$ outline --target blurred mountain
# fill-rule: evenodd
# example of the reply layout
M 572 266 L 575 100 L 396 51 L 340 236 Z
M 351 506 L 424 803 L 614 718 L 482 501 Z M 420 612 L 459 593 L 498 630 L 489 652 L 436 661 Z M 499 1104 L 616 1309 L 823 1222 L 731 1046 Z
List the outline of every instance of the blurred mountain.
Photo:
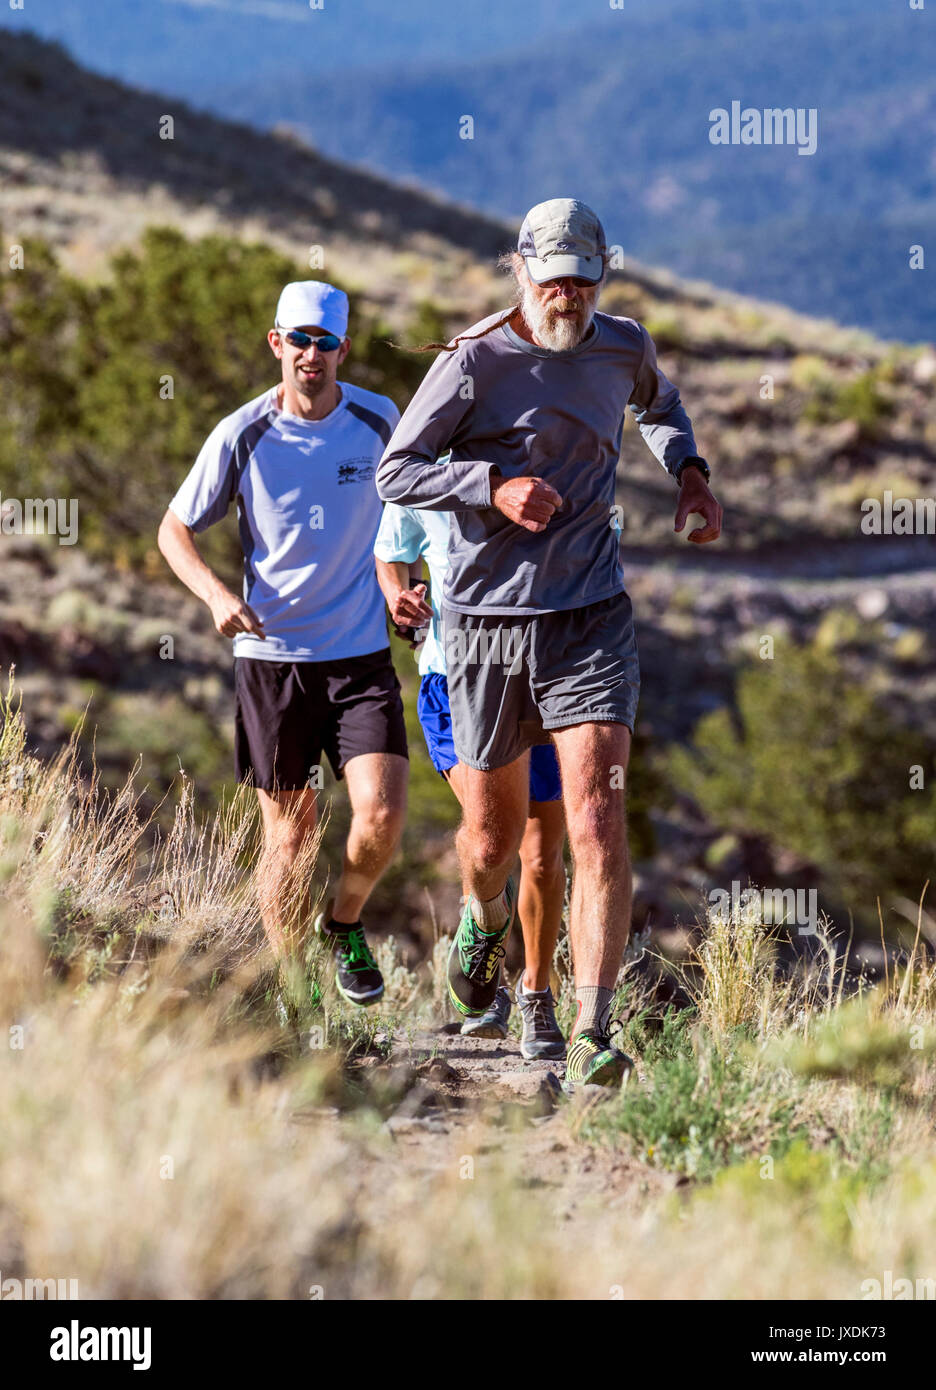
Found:
M 166 0 L 133 10 L 118 0 L 53 5 L 51 0 L 31 0 L 27 11 L 6 21 L 61 38 L 84 61 L 103 71 L 168 92 L 259 127 L 289 123 L 324 154 L 420 183 L 496 214 L 517 217 L 531 204 L 562 189 L 584 197 L 601 211 L 612 242 L 637 258 L 898 339 L 932 337 L 932 309 L 909 262 L 911 246 L 924 244 L 936 211 L 936 22 L 930 10 L 870 0 L 789 0 L 775 8 L 754 0 L 623 0 L 620 8 L 523 0 L 512 5 L 439 6 L 435 0 L 331 0 L 318 12 L 297 0 Z M 711 146 L 709 112 L 737 100 L 751 107 L 816 108 L 819 122 L 819 150 L 806 158 L 790 147 Z M 473 139 L 460 139 L 460 119 L 473 117 Z
M 523 33 L 552 34 L 579 29 L 582 15 L 565 0 L 514 0 L 510 7 L 482 2 L 468 6 L 432 0 L 321 0 L 317 9 L 307 0 L 149 0 L 145 6 L 118 0 L 29 0 L 23 10 L 4 13 L 3 23 L 18 32 L 29 31 L 64 44 L 78 61 L 110 76 L 194 100 L 210 86 L 223 110 L 224 86 L 231 81 L 255 85 L 257 96 L 265 95 L 270 104 L 260 121 L 268 125 L 283 87 L 294 86 L 311 98 L 320 79 L 358 68 L 419 60 L 488 56 L 514 46 Z
M 601 211 L 611 241 L 642 260 L 874 330 L 883 337 L 916 339 L 933 335 L 933 302 L 909 267 L 909 247 L 926 242 L 936 209 L 936 15 L 871 0 L 788 0 L 776 8 L 751 0 L 681 0 L 615 15 L 617 26 L 583 27 L 574 39 L 550 37 L 483 62 L 465 56 L 443 66 L 415 63 L 370 75 L 333 121 L 304 111 L 296 91 L 283 92 L 276 109 L 325 151 L 399 175 L 417 175 L 432 186 L 478 206 L 517 216 L 535 202 L 562 189 L 580 195 Z M 745 106 L 817 109 L 819 149 L 808 157 L 789 147 L 711 145 L 709 112 L 735 100 Z M 261 118 L 259 95 L 235 80 L 225 91 L 229 111 L 246 119 Z M 342 81 L 335 74 L 320 92 L 338 102 Z M 474 139 L 458 138 L 461 115 L 474 118 Z

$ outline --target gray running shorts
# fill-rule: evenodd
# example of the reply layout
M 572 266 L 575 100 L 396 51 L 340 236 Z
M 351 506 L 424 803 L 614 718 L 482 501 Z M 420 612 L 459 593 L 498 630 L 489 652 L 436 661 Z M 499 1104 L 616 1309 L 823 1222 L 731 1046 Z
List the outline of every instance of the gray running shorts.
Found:
M 511 764 L 529 747 L 547 742 L 550 730 L 583 722 L 621 722 L 633 730 L 639 692 L 639 666 L 631 600 L 625 592 L 581 608 L 516 618 L 455 613 L 443 605 L 444 642 L 455 752 L 461 762 L 483 771 Z

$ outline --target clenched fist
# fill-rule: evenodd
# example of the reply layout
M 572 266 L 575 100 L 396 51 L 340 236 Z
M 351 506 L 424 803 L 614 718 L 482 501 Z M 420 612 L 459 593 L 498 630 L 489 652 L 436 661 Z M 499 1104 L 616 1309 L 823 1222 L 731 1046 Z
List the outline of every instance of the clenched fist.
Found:
M 701 515 L 705 524 L 688 533 L 688 540 L 698 545 L 718 539 L 721 531 L 723 511 L 704 479 L 702 473 L 697 468 L 687 468 L 682 472 L 674 528 L 676 532 L 682 531 L 690 515 Z
M 427 585 L 420 583 L 409 589 L 399 589 L 389 606 L 392 623 L 400 627 L 420 628 L 433 619 L 432 607 L 426 602 Z
M 261 621 L 249 605 L 230 591 L 223 589 L 211 598 L 209 606 L 216 629 L 221 635 L 232 638 L 241 632 L 248 632 L 264 640 L 266 636 Z
M 556 490 L 541 478 L 535 477 L 505 478 L 491 477 L 491 504 L 510 520 L 533 532 L 543 532 L 554 514 L 562 505 L 562 499 Z

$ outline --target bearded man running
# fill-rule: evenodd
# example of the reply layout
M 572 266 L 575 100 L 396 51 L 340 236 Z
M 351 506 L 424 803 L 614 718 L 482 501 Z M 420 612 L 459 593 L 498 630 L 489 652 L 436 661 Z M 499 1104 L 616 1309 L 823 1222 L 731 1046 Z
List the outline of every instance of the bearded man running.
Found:
M 639 690 L 639 669 L 631 603 L 626 593 L 614 516 L 616 470 L 626 409 L 631 407 L 644 440 L 678 485 L 675 530 L 696 512 L 705 522 L 689 536 L 696 545 L 719 537 L 722 515 L 676 388 L 659 370 L 650 333 L 634 320 L 595 311 L 609 263 L 604 232 L 597 215 L 579 200 L 558 197 L 528 212 L 511 262 L 520 295 L 511 310 L 483 320 L 448 344 L 427 374 L 393 433 L 376 473 L 377 490 L 384 501 L 453 513 L 442 611 L 455 752 L 465 768 L 463 814 L 458 846 L 467 897 L 449 960 L 449 994 L 458 1012 L 473 1017 L 488 1009 L 497 987 L 498 967 L 516 909 L 511 874 L 527 817 L 530 748 L 553 738 L 559 756 L 568 834 L 574 863 L 570 931 L 578 1008 L 567 1061 L 566 1084 L 621 1084 L 633 1063 L 611 1043 L 611 1006 L 631 920 L 631 883 L 625 807 L 625 779 Z

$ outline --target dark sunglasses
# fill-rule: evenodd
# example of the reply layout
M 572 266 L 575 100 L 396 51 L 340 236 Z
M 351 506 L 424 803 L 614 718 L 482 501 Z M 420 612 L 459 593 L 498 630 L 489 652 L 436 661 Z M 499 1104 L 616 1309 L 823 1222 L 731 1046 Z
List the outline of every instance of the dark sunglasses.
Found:
M 286 331 L 280 329 L 279 331 L 287 343 L 303 351 L 314 344 L 320 351 L 329 352 L 339 348 L 343 339 L 334 334 L 330 333 L 314 336 L 297 329 Z

